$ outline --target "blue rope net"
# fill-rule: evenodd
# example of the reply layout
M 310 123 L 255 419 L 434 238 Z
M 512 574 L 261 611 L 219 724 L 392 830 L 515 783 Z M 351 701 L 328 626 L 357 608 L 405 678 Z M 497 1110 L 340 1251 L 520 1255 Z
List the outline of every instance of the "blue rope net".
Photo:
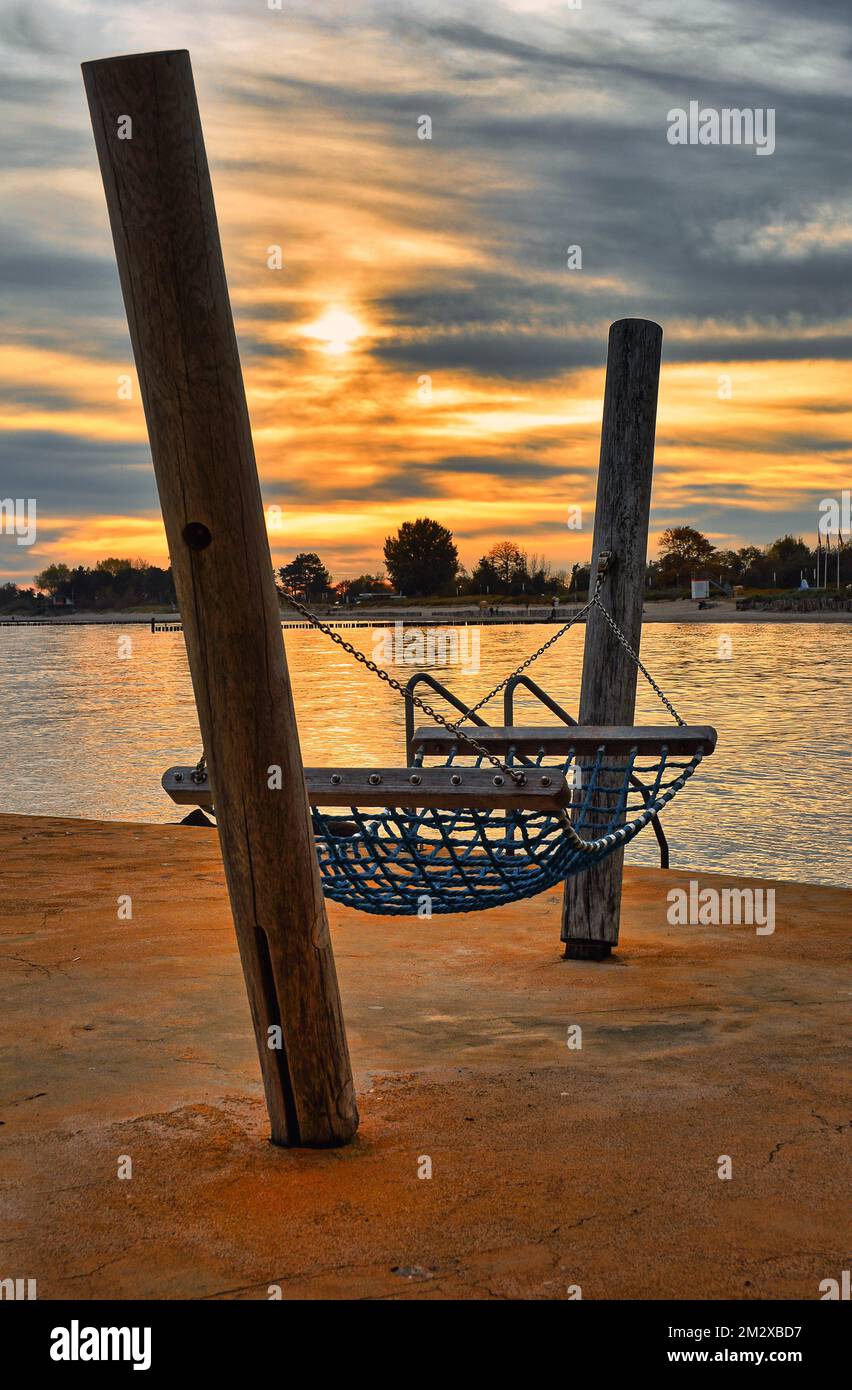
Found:
M 572 787 L 571 805 L 565 811 L 412 808 L 351 809 L 348 816 L 313 808 L 314 833 L 325 895 L 342 904 L 377 915 L 428 915 L 477 911 L 534 896 L 598 862 L 633 839 L 676 794 L 696 769 L 703 755 L 676 759 L 664 749 L 652 755 L 608 756 L 602 747 L 595 755 L 546 763 L 544 755 L 517 763 L 526 767 L 552 766 L 565 774 Z M 455 753 L 444 765 L 459 761 Z M 480 767 L 482 758 L 466 764 Z

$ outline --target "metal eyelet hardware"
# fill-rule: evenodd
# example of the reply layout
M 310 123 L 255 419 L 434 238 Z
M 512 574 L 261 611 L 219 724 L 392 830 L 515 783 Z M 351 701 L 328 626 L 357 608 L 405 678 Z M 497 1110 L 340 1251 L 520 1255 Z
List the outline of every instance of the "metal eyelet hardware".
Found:
M 369 777 L 369 783 L 374 786 L 378 785 L 382 782 L 382 778 L 380 774 L 376 773 L 372 773 Z
M 174 774 L 174 782 L 183 782 L 183 775 L 180 771 Z
M 451 775 L 451 785 L 457 786 L 461 784 L 462 780 L 461 776 L 456 773 Z
M 542 776 L 540 780 L 541 786 L 545 787 L 549 787 L 552 783 L 552 778 L 549 776 Z
M 331 783 L 334 785 L 339 785 L 342 779 L 340 774 L 331 774 Z
M 493 784 L 496 786 L 502 786 L 504 782 L 503 776 L 498 774 L 493 777 Z
M 422 781 L 421 775 L 417 774 L 412 774 L 409 779 L 410 783 L 414 785 L 419 785 Z

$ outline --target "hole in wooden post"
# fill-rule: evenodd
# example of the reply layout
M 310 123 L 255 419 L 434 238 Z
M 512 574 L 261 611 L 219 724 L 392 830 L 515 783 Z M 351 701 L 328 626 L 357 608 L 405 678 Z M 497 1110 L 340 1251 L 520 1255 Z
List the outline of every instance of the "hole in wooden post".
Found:
M 212 534 L 206 525 L 200 522 L 190 522 L 184 528 L 182 534 L 186 543 L 192 550 L 200 551 L 208 547 L 212 541 Z

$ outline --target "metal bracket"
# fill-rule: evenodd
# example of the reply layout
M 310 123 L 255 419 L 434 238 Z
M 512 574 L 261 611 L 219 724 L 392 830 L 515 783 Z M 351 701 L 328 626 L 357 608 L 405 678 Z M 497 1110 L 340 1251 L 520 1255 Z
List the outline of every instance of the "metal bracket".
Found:
M 613 560 L 613 556 L 611 551 L 601 551 L 598 557 L 597 568 L 596 572 L 598 577 L 602 577 L 606 575 Z

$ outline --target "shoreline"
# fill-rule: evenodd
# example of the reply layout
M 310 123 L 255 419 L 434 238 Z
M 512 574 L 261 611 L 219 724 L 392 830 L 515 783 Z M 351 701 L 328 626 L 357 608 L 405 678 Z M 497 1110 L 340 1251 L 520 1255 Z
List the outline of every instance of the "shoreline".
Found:
M 473 607 L 421 607 L 407 605 L 390 609 L 323 612 L 317 614 L 325 622 L 334 627 L 367 628 L 392 625 L 395 621 L 414 626 L 421 625 L 498 627 L 507 626 L 561 626 L 573 616 L 583 605 L 561 606 L 558 617 L 552 619 L 549 610 L 532 611 L 503 609 L 495 616 L 482 615 Z M 740 624 L 813 623 L 852 624 L 852 610 L 791 611 L 787 610 L 737 609 L 733 601 L 715 601 L 712 608 L 701 611 L 690 598 L 646 603 L 643 609 L 643 624 L 654 623 Z M 62 617 L 0 617 L 0 628 L 35 627 L 125 626 L 140 625 L 161 631 L 180 630 L 180 614 L 141 612 L 86 612 Z M 281 619 L 284 628 L 289 630 L 308 629 L 309 623 L 282 610 Z
M 561 959 L 559 892 L 467 917 L 438 917 L 418 932 L 408 919 L 366 917 L 329 903 L 329 917 L 361 1117 L 360 1133 L 346 1149 L 286 1150 L 272 1147 L 216 830 L 2 815 L 0 917 L 7 942 L 0 965 L 0 1038 L 7 1055 L 4 1198 L 12 1205 L 19 1258 L 44 1299 L 267 1299 L 271 1278 L 284 1285 L 287 1299 L 563 1300 L 569 1282 L 594 1299 L 816 1299 L 827 1271 L 844 1268 L 842 1229 L 844 1078 L 843 987 L 848 967 L 849 890 L 731 875 L 627 866 L 617 963 L 602 965 Z M 750 926 L 675 927 L 666 920 L 667 893 L 696 877 L 703 886 L 777 888 L 777 929 L 762 937 Z M 104 1155 L 140 1153 L 144 1166 L 131 1204 Z M 721 1136 L 735 1135 L 736 1189 L 714 1177 Z M 424 1151 L 435 1158 L 435 1182 L 417 1182 L 416 1160 Z M 115 920 L 119 893 L 133 897 L 133 927 Z M 678 1134 L 677 1153 L 661 1166 L 660 1135 Z M 582 1050 L 566 1050 L 566 1020 L 583 1029 Z

